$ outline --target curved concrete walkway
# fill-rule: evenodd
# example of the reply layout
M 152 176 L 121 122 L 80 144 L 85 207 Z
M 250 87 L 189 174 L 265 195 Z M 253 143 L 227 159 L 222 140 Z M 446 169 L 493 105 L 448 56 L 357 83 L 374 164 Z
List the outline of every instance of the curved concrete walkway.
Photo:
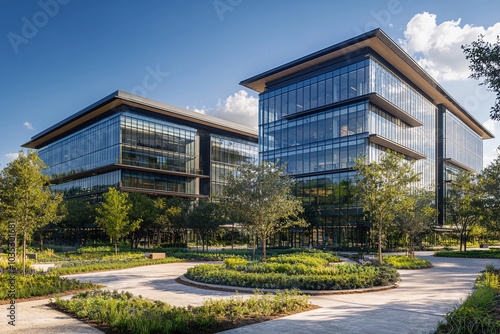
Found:
M 417 256 L 430 260 L 434 265 L 432 269 L 418 270 L 400 270 L 402 282 L 399 288 L 391 290 L 371 293 L 312 297 L 311 301 L 323 308 L 275 320 L 227 331 L 229 333 L 329 333 L 409 333 L 413 334 L 430 333 L 435 329 L 442 316 L 471 292 L 472 285 L 478 273 L 490 262 L 500 268 L 500 260 L 480 259 L 433 258 L 432 252 L 419 252 Z M 133 268 L 124 270 L 76 275 L 70 276 L 80 280 L 103 284 L 110 290 L 128 291 L 136 295 L 163 301 L 176 306 L 201 305 L 206 298 L 222 298 L 234 295 L 234 293 L 200 289 L 176 283 L 174 280 L 197 262 L 166 264 Z M 43 301 L 19 303 L 17 328 L 5 328 L 6 322 L 0 323 L 0 332 L 4 333 L 4 327 L 8 332 L 31 333 L 90 333 L 98 331 L 74 319 L 67 319 L 66 315 L 42 306 Z

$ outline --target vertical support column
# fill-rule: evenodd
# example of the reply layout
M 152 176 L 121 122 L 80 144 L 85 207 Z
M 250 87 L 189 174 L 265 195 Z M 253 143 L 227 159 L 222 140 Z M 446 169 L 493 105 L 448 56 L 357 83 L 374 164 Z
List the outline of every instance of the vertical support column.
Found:
M 438 218 L 438 225 L 442 226 L 445 222 L 445 212 L 444 199 L 445 191 L 444 168 L 444 164 L 445 146 L 446 142 L 445 137 L 445 107 L 441 104 L 437 104 L 436 131 L 436 199 L 437 209 L 439 213 Z

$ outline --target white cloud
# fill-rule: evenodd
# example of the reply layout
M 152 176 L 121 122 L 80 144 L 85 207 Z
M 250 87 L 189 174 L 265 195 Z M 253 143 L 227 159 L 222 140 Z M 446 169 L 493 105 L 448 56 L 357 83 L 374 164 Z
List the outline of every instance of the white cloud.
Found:
M 488 152 L 484 152 L 483 155 L 483 168 L 486 168 L 490 164 L 498 157 L 499 153 L 498 149 L 497 148 L 493 148 Z
M 489 119 L 483 123 L 483 126 L 489 130 L 493 135 L 495 135 L 496 129 L 497 124 L 498 126 L 498 122 L 491 119 Z
M 438 25 L 436 22 L 436 15 L 426 12 L 415 15 L 409 22 L 404 33 L 405 38 L 398 41 L 405 51 L 411 56 L 435 79 L 439 81 L 452 80 L 462 80 L 467 79 L 470 73 L 468 67 L 468 62 L 465 58 L 461 46 L 465 44 L 469 44 L 478 38 L 482 34 L 485 40 L 491 42 L 495 42 L 498 35 L 500 35 L 500 22 L 497 23 L 490 27 L 485 28 L 481 26 L 476 27 L 469 24 L 465 24 L 461 27 L 461 19 L 446 21 Z
M 192 110 L 188 105 L 186 108 L 200 113 L 230 121 L 253 128 L 258 128 L 258 99 L 250 95 L 245 90 L 241 90 L 236 93 L 223 100 L 219 99 L 215 108 L 209 108 L 205 106 L 198 108 L 194 107 Z
M 25 127 L 30 130 L 34 130 L 34 129 L 31 123 L 30 123 L 26 121 L 24 124 Z
M 18 159 L 19 153 L 8 153 L 4 155 L 7 158 L 11 160 L 9 161 L 15 160 L 17 157 Z

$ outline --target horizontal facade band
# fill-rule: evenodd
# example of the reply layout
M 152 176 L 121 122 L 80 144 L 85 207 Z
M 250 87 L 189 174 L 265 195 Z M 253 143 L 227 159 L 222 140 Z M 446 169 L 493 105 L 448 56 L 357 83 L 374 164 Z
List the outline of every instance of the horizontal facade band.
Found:
M 374 143 L 387 148 L 391 150 L 405 155 L 418 160 L 427 158 L 426 156 L 409 148 L 399 144 L 391 140 L 377 134 L 373 134 L 368 137 L 370 142 Z

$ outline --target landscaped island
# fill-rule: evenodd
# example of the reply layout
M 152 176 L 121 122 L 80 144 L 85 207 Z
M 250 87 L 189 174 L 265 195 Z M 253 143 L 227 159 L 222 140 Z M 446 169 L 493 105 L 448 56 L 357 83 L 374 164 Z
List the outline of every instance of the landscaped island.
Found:
M 368 288 L 392 285 L 398 281 L 399 275 L 397 271 L 393 266 L 386 264 L 382 265 L 366 264 L 339 264 L 340 259 L 328 253 L 317 251 L 306 251 L 301 253 L 285 254 L 269 258 L 268 262 L 250 261 L 242 259 L 226 259 L 223 264 L 204 264 L 188 269 L 185 277 L 194 281 L 205 283 L 252 288 L 287 289 L 316 290 L 338 290 Z
M 103 330 L 107 329 L 111 332 L 142 334 L 157 333 L 212 333 L 267 320 L 280 316 L 317 308 L 309 303 L 309 296 L 302 295 L 296 291 L 278 293 L 274 295 L 263 295 L 257 293 L 250 298 L 235 296 L 225 299 L 217 300 L 207 299 L 201 307 L 175 307 L 160 301 L 151 301 L 146 299 L 138 298 L 127 292 L 123 293 L 95 290 L 74 295 L 70 300 L 57 299 L 51 306 L 85 320 L 97 320 Z

